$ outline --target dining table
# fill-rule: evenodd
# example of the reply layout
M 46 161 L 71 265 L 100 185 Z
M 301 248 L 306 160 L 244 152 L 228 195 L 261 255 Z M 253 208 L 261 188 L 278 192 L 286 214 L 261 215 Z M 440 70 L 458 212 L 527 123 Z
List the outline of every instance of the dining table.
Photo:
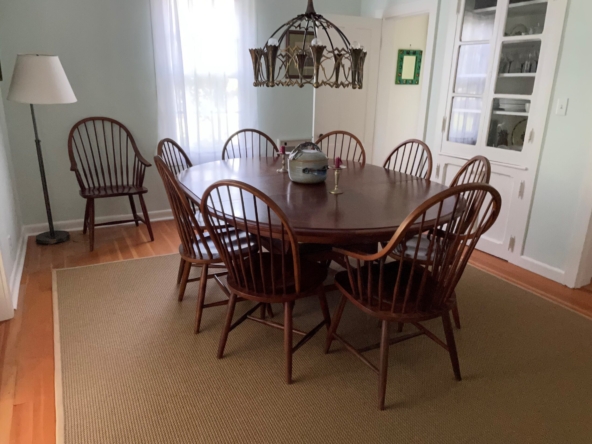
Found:
M 336 195 L 329 193 L 335 187 L 334 171 L 328 171 L 327 181 L 315 184 L 304 184 L 292 182 L 288 173 L 278 172 L 282 165 L 281 157 L 255 157 L 223 160 L 200 164 L 187 169 L 177 175 L 179 182 L 189 198 L 199 205 L 206 189 L 220 180 L 233 180 L 243 182 L 256 188 L 273 200 L 285 214 L 300 243 L 338 245 L 357 244 L 388 241 L 413 210 L 424 202 L 447 188 L 440 183 L 369 164 L 364 165 L 351 161 L 344 162 L 338 187 L 344 193 Z M 443 214 L 453 214 L 456 202 L 451 199 L 444 202 Z M 429 227 L 429 213 L 423 227 Z M 437 216 L 434 209 L 433 218 Z

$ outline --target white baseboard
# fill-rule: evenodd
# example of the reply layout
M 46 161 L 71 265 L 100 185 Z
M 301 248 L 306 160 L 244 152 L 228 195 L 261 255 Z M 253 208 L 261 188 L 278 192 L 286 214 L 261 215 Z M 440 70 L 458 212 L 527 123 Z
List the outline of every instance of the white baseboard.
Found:
M 565 285 L 565 271 L 551 266 L 525 256 L 521 256 L 520 258 L 515 261 L 513 260 L 510 262 L 520 267 L 559 283 Z
M 55 229 L 60 230 L 71 231 L 82 230 L 84 222 L 82 218 L 75 220 L 53 222 Z M 38 224 L 28 225 L 24 227 L 25 238 L 27 237 L 45 232 L 49 230 L 47 222 L 42 224 Z M 149 212 L 151 222 L 155 222 L 165 220 L 169 220 L 173 218 L 171 209 Z M 119 220 L 133 219 L 133 214 L 124 214 L 126 215 L 121 215 L 97 217 L 95 221 L 97 224 L 113 222 Z
M 20 290 L 20 286 L 25 260 L 26 251 L 27 245 L 27 237 L 25 234 L 25 226 L 21 231 L 21 237 L 19 241 L 19 245 L 15 262 L 11 276 L 8 284 L 11 292 L 13 307 L 16 311 Z
M 40 224 L 27 225 L 23 227 L 21 237 L 19 248 L 15 265 L 9 284 L 14 308 L 17 308 L 20 286 L 25 259 L 28 237 L 36 235 L 45 232 L 49 230 L 48 223 Z M 83 226 L 83 219 L 78 220 L 60 221 L 54 223 L 54 228 L 60 230 L 73 231 L 82 230 Z M 154 211 L 149 213 L 151 222 L 155 222 L 165 220 L 169 220 L 173 218 L 172 211 L 168 210 Z M 96 217 L 96 223 L 105 223 L 120 220 L 126 220 L 134 217 L 130 214 L 123 215 Z

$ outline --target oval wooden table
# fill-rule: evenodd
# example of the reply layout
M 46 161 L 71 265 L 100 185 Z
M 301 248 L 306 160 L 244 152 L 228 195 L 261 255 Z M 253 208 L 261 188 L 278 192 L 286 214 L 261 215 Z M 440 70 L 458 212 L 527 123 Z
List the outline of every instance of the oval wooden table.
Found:
M 342 171 L 340 182 L 341 195 L 333 195 L 328 192 L 334 188 L 334 175 L 331 170 L 325 183 L 310 185 L 292 183 L 287 174 L 277 173 L 282 163 L 278 158 L 250 158 L 211 162 L 195 166 L 179 174 L 179 181 L 191 199 L 199 203 L 204 191 L 215 182 L 225 179 L 238 180 L 254 186 L 273 199 L 285 213 L 300 242 L 319 244 L 345 244 L 388 241 L 407 216 L 424 201 L 447 188 L 438 183 L 367 164 L 363 167 L 355 162 L 346 163 L 347 169 Z M 444 213 L 452 213 L 454 204 L 452 199 L 444 208 Z

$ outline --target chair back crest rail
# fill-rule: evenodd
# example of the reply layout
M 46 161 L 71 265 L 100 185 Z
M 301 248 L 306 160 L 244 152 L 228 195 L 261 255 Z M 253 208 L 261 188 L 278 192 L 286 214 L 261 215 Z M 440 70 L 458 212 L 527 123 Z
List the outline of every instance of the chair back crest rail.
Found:
M 231 180 L 222 180 L 207 188 L 202 198 L 201 209 L 208 231 L 213 238 L 227 268 L 229 273 L 229 280 L 239 291 L 271 300 L 301 293 L 300 260 L 297 239 L 283 211 L 266 194 L 243 182 Z M 232 237 L 227 228 L 227 224 L 238 231 L 247 233 L 259 247 L 250 251 L 244 251 L 239 244 L 232 242 Z
M 71 170 L 75 172 L 81 190 L 110 187 L 115 188 L 130 186 L 142 187 L 146 168 L 152 166 L 142 156 L 130 131 L 121 123 L 113 119 L 102 117 L 90 117 L 77 122 L 70 131 L 68 141 L 68 149 L 71 166 Z
M 202 261 L 214 260 L 202 227 L 198 224 L 192 207 L 186 195 L 180 186 L 174 174 L 163 159 L 159 156 L 155 156 L 154 159 L 157 169 L 163 182 L 172 211 L 185 256 Z
M 343 160 L 349 160 L 361 163 L 363 167 L 366 162 L 366 155 L 364 146 L 360 139 L 350 132 L 344 131 L 335 131 L 322 135 L 316 142 L 329 159 L 339 157 Z
M 455 288 L 479 239 L 496 222 L 501 206 L 501 198 L 497 190 L 486 184 L 465 184 L 444 191 L 429 199 L 409 215 L 386 246 L 375 255 L 364 255 L 338 250 L 347 256 L 346 267 L 354 304 L 385 317 L 439 313 L 453 297 Z M 415 234 L 428 232 L 429 245 Z M 396 258 L 395 262 L 386 261 L 390 258 Z M 350 263 L 353 258 L 355 266 Z
M 222 156 L 222 160 L 237 158 L 273 157 L 280 154 L 276 144 L 267 134 L 255 129 L 244 129 L 235 133 L 229 137 L 224 146 Z
M 157 150 L 157 154 L 167 165 L 172 172 L 176 175 L 185 170 L 193 166 L 193 165 L 189 157 L 180 145 L 175 141 L 169 138 L 165 138 L 158 143 Z
M 430 179 L 432 172 L 433 163 L 431 151 L 427 145 L 423 141 L 416 139 L 409 139 L 398 146 L 394 149 L 384 163 L 384 168 L 415 176 L 424 179 Z

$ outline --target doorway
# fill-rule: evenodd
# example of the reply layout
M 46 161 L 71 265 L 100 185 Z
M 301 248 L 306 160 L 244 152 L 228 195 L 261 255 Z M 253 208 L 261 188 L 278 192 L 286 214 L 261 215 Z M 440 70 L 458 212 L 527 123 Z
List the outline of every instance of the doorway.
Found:
M 418 50 L 422 52 L 422 60 L 427 50 L 430 15 L 426 13 L 421 13 L 414 15 L 406 15 L 389 17 L 384 20 L 382 30 L 382 43 L 380 59 L 378 88 L 380 92 L 377 99 L 377 111 L 375 135 L 375 145 L 373 163 L 380 166 L 388 156 L 395 146 L 407 139 L 415 138 L 424 139 L 425 135 L 426 106 L 422 101 L 424 94 L 424 88 L 429 88 L 430 75 L 426 75 L 426 66 L 423 60 L 420 67 L 418 84 L 399 84 L 395 82 L 397 71 L 399 50 Z

